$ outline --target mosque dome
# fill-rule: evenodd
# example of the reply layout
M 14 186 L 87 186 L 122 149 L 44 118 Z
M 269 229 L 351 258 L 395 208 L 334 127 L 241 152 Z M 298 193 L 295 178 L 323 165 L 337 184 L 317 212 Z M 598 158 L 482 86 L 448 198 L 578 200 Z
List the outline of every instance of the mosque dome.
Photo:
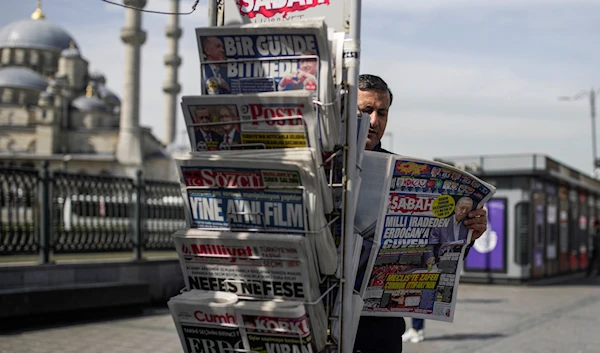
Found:
M 89 76 L 90 80 L 91 80 L 103 85 L 106 83 L 106 79 L 105 75 L 98 71 L 92 71 Z
M 110 111 L 107 105 L 103 100 L 96 96 L 90 96 L 92 97 L 84 96 L 80 96 L 72 101 L 71 105 L 76 109 L 82 112 L 99 112 L 106 113 Z
M 45 17 L 38 1 L 38 7 L 32 15 L 30 19 L 10 23 L 0 30 L 0 48 L 8 47 L 9 48 L 24 48 L 48 50 L 58 51 L 59 52 L 70 47 L 71 42 L 75 43 L 71 35 L 58 25 L 45 21 Z
M 41 91 L 45 90 L 48 84 L 46 80 L 38 73 L 30 69 L 22 67 L 6 67 L 4 68 L 0 68 L 0 87 L 6 87 L 24 89 L 29 89 Z
M 61 51 L 61 56 L 64 57 L 77 58 L 81 57 L 81 54 L 78 48 L 77 49 L 73 41 L 71 41 L 69 45 L 70 45 L 69 48 L 65 49 Z
M 109 103 L 113 105 L 120 105 L 121 103 L 120 98 L 114 93 L 103 85 L 101 85 L 98 89 L 99 96 L 103 99 Z

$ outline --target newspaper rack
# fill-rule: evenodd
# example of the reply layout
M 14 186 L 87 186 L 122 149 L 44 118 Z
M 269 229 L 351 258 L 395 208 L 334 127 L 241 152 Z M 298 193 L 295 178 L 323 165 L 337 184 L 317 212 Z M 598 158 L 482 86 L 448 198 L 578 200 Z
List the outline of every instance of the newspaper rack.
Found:
M 304 130 L 307 147 L 316 147 L 319 152 L 316 162 L 317 169 L 323 169 L 329 164 L 331 172 L 327 177 L 325 190 L 320 190 L 321 194 L 326 192 L 331 194 L 329 199 L 334 200 L 333 205 L 323 207 L 325 214 L 325 224 L 318 229 L 289 231 L 293 234 L 303 233 L 305 235 L 322 232 L 323 228 L 333 228 L 334 224 L 340 228 L 338 251 L 339 270 L 333 275 L 318 275 L 317 281 L 319 285 L 320 296 L 314 300 L 304 300 L 300 302 L 306 306 L 324 305 L 327 317 L 327 345 L 319 352 L 338 353 L 352 353 L 357 326 L 356 311 L 353 305 L 355 297 L 354 283 L 356 275 L 352 261 L 358 236 L 355 232 L 354 221 L 356 206 L 357 188 L 359 184 L 358 148 L 356 138 L 358 129 L 356 116 L 357 106 L 357 92 L 360 50 L 360 26 L 361 0 L 344 0 L 345 6 L 350 5 L 345 11 L 350 21 L 345 20 L 342 28 L 338 25 L 340 21 L 334 20 L 334 31 L 346 32 L 346 37 L 342 42 L 343 49 L 335 62 L 344 64 L 331 70 L 332 75 L 338 73 L 335 77 L 336 83 L 329 86 L 335 92 L 331 97 L 312 100 L 318 118 L 316 123 L 320 132 L 323 117 L 336 108 L 342 109 L 339 134 L 345 136 L 332 148 L 319 148 L 322 142 L 319 134 L 316 140 L 312 140 L 305 121 Z M 208 27 L 220 27 L 226 25 L 225 0 L 208 0 Z M 243 228 L 231 228 L 227 231 L 257 232 L 268 233 L 278 231 L 270 228 L 264 219 L 265 215 L 258 212 L 256 216 L 263 217 L 262 226 L 255 229 Z M 233 144 L 230 150 L 239 147 L 269 149 L 264 143 Z M 194 127 L 220 125 L 220 122 L 186 124 L 186 129 L 191 137 Z M 337 322 L 339 329 L 337 340 L 332 333 L 333 322 Z M 279 118 L 286 120 L 303 119 L 302 115 L 295 115 Z M 233 352 L 256 352 L 248 349 L 229 349 Z M 255 297 L 239 297 L 249 301 L 262 300 Z M 325 150 L 330 154 L 326 157 L 322 157 L 321 150 Z M 311 55 L 300 55 L 293 58 L 314 57 Z M 222 228 L 202 228 L 206 230 L 225 230 Z M 318 10 L 306 16 L 311 19 Z M 341 166 L 341 175 L 334 173 Z M 305 198 L 305 187 L 301 185 L 302 193 Z M 248 214 L 248 212 L 233 212 L 232 214 Z M 247 328 L 241 321 L 238 327 Z M 190 189 L 202 189 L 202 187 L 186 187 Z M 303 341 L 302 335 L 298 334 L 298 340 Z M 285 186 L 277 186 L 276 189 L 285 189 Z M 241 119 L 237 124 L 247 123 Z M 189 291 L 185 287 L 180 293 Z M 326 17 L 332 14 L 328 9 Z M 255 58 L 247 61 L 260 61 Z M 338 313 L 334 314 L 336 304 Z M 338 195 L 338 201 L 332 196 Z

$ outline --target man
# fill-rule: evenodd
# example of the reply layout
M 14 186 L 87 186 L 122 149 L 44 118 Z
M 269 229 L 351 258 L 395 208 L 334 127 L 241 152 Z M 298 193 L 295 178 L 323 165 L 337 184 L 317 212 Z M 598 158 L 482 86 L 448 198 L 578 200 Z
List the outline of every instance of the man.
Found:
M 211 125 L 204 125 L 196 128 L 195 132 L 196 146 L 196 150 L 201 151 L 210 150 L 214 150 L 222 141 L 222 136 L 213 130 Z M 204 124 L 212 122 L 208 108 L 199 106 L 201 107 L 196 107 L 194 117 L 194 123 L 199 123 Z
M 381 147 L 381 141 L 387 125 L 389 109 L 392 103 L 393 95 L 386 83 L 377 75 L 359 75 L 357 104 L 360 112 L 370 114 L 370 126 L 365 149 L 385 153 L 391 153 Z M 400 336 L 406 329 L 405 320 L 400 317 L 373 317 L 365 316 L 360 319 L 354 346 L 354 351 L 359 351 L 363 353 L 402 353 L 402 343 Z M 468 229 L 473 229 L 472 240 L 479 238 L 486 231 L 486 213 L 482 208 L 468 212 L 469 219 L 464 220 L 464 224 Z
M 210 86 L 210 81 L 214 80 L 218 84 L 216 93 L 221 94 L 227 94 L 231 93 L 231 82 L 227 75 L 227 67 L 226 63 L 219 63 L 213 64 L 204 65 L 204 80 L 208 81 L 207 86 Z M 207 61 L 222 61 L 226 60 L 223 42 L 218 37 L 210 36 L 202 38 L 202 46 Z M 211 93 L 210 91 L 205 93 Z
M 439 244 L 458 241 L 467 239 L 468 230 L 463 223 L 468 213 L 473 207 L 473 200 L 470 198 L 465 196 L 460 198 L 457 202 L 455 206 L 454 216 L 452 216 L 447 226 L 445 227 L 432 229 L 430 237 L 430 244 Z
M 236 127 L 238 119 L 230 107 L 226 106 L 222 106 L 219 110 L 219 120 L 223 123 L 222 127 L 224 131 L 224 134 L 222 140 L 224 144 L 228 145 L 237 144 L 241 144 L 241 137 L 239 132 Z

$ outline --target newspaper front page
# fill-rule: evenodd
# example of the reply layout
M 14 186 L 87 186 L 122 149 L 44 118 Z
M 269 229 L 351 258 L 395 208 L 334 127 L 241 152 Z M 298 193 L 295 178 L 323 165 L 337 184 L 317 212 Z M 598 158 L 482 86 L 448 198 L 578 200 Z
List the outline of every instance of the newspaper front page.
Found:
M 236 305 L 236 312 L 238 316 L 238 320 L 241 324 L 243 335 L 247 345 L 252 352 L 261 353 L 314 353 L 313 342 L 308 318 L 303 304 L 296 301 L 273 301 L 242 301 Z
M 387 166 L 383 186 L 373 185 L 360 192 L 365 196 L 370 191 L 381 194 L 377 223 L 364 227 L 369 223 L 362 219 L 363 236 L 374 229 L 371 245 L 364 246 L 366 250 L 370 247 L 368 262 L 361 277 L 361 291 L 364 301 L 362 316 L 392 316 L 411 317 L 453 322 L 461 266 L 466 246 L 470 241 L 471 233 L 463 223 L 470 211 L 482 206 L 496 193 L 493 186 L 468 173 L 442 163 L 391 155 L 374 157 Z M 358 201 L 369 203 L 369 197 Z M 365 159 L 370 158 L 372 154 L 365 154 Z
M 216 353 L 230 353 L 235 350 L 243 350 L 244 346 L 242 336 L 234 308 L 238 300 L 237 295 L 231 293 L 208 291 L 192 290 L 173 297 L 167 303 L 180 339 L 181 344 L 185 353 L 211 352 Z
M 252 94 L 229 96 L 210 95 L 200 96 L 183 96 L 181 104 L 189 139 L 194 152 L 229 150 L 260 149 L 295 148 L 308 147 L 319 148 L 318 132 L 318 123 L 311 93 L 304 91 L 290 91 L 286 92 Z

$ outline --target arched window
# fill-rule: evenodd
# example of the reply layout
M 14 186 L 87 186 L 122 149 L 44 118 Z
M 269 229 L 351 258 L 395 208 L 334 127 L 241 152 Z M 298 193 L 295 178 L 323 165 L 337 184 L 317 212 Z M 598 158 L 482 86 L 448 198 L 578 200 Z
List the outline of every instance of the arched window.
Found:
M 26 64 L 25 63 L 25 49 L 15 49 L 15 64 L 20 65 Z
M 18 104 L 21 105 L 25 105 L 27 102 L 27 92 L 24 90 L 20 90 L 18 93 Z
M 10 88 L 5 88 L 2 93 L 1 101 L 4 103 L 12 103 L 14 98 L 14 90 Z
M 5 48 L 2 50 L 1 63 L 4 65 L 9 65 L 11 62 L 11 49 L 9 48 Z

